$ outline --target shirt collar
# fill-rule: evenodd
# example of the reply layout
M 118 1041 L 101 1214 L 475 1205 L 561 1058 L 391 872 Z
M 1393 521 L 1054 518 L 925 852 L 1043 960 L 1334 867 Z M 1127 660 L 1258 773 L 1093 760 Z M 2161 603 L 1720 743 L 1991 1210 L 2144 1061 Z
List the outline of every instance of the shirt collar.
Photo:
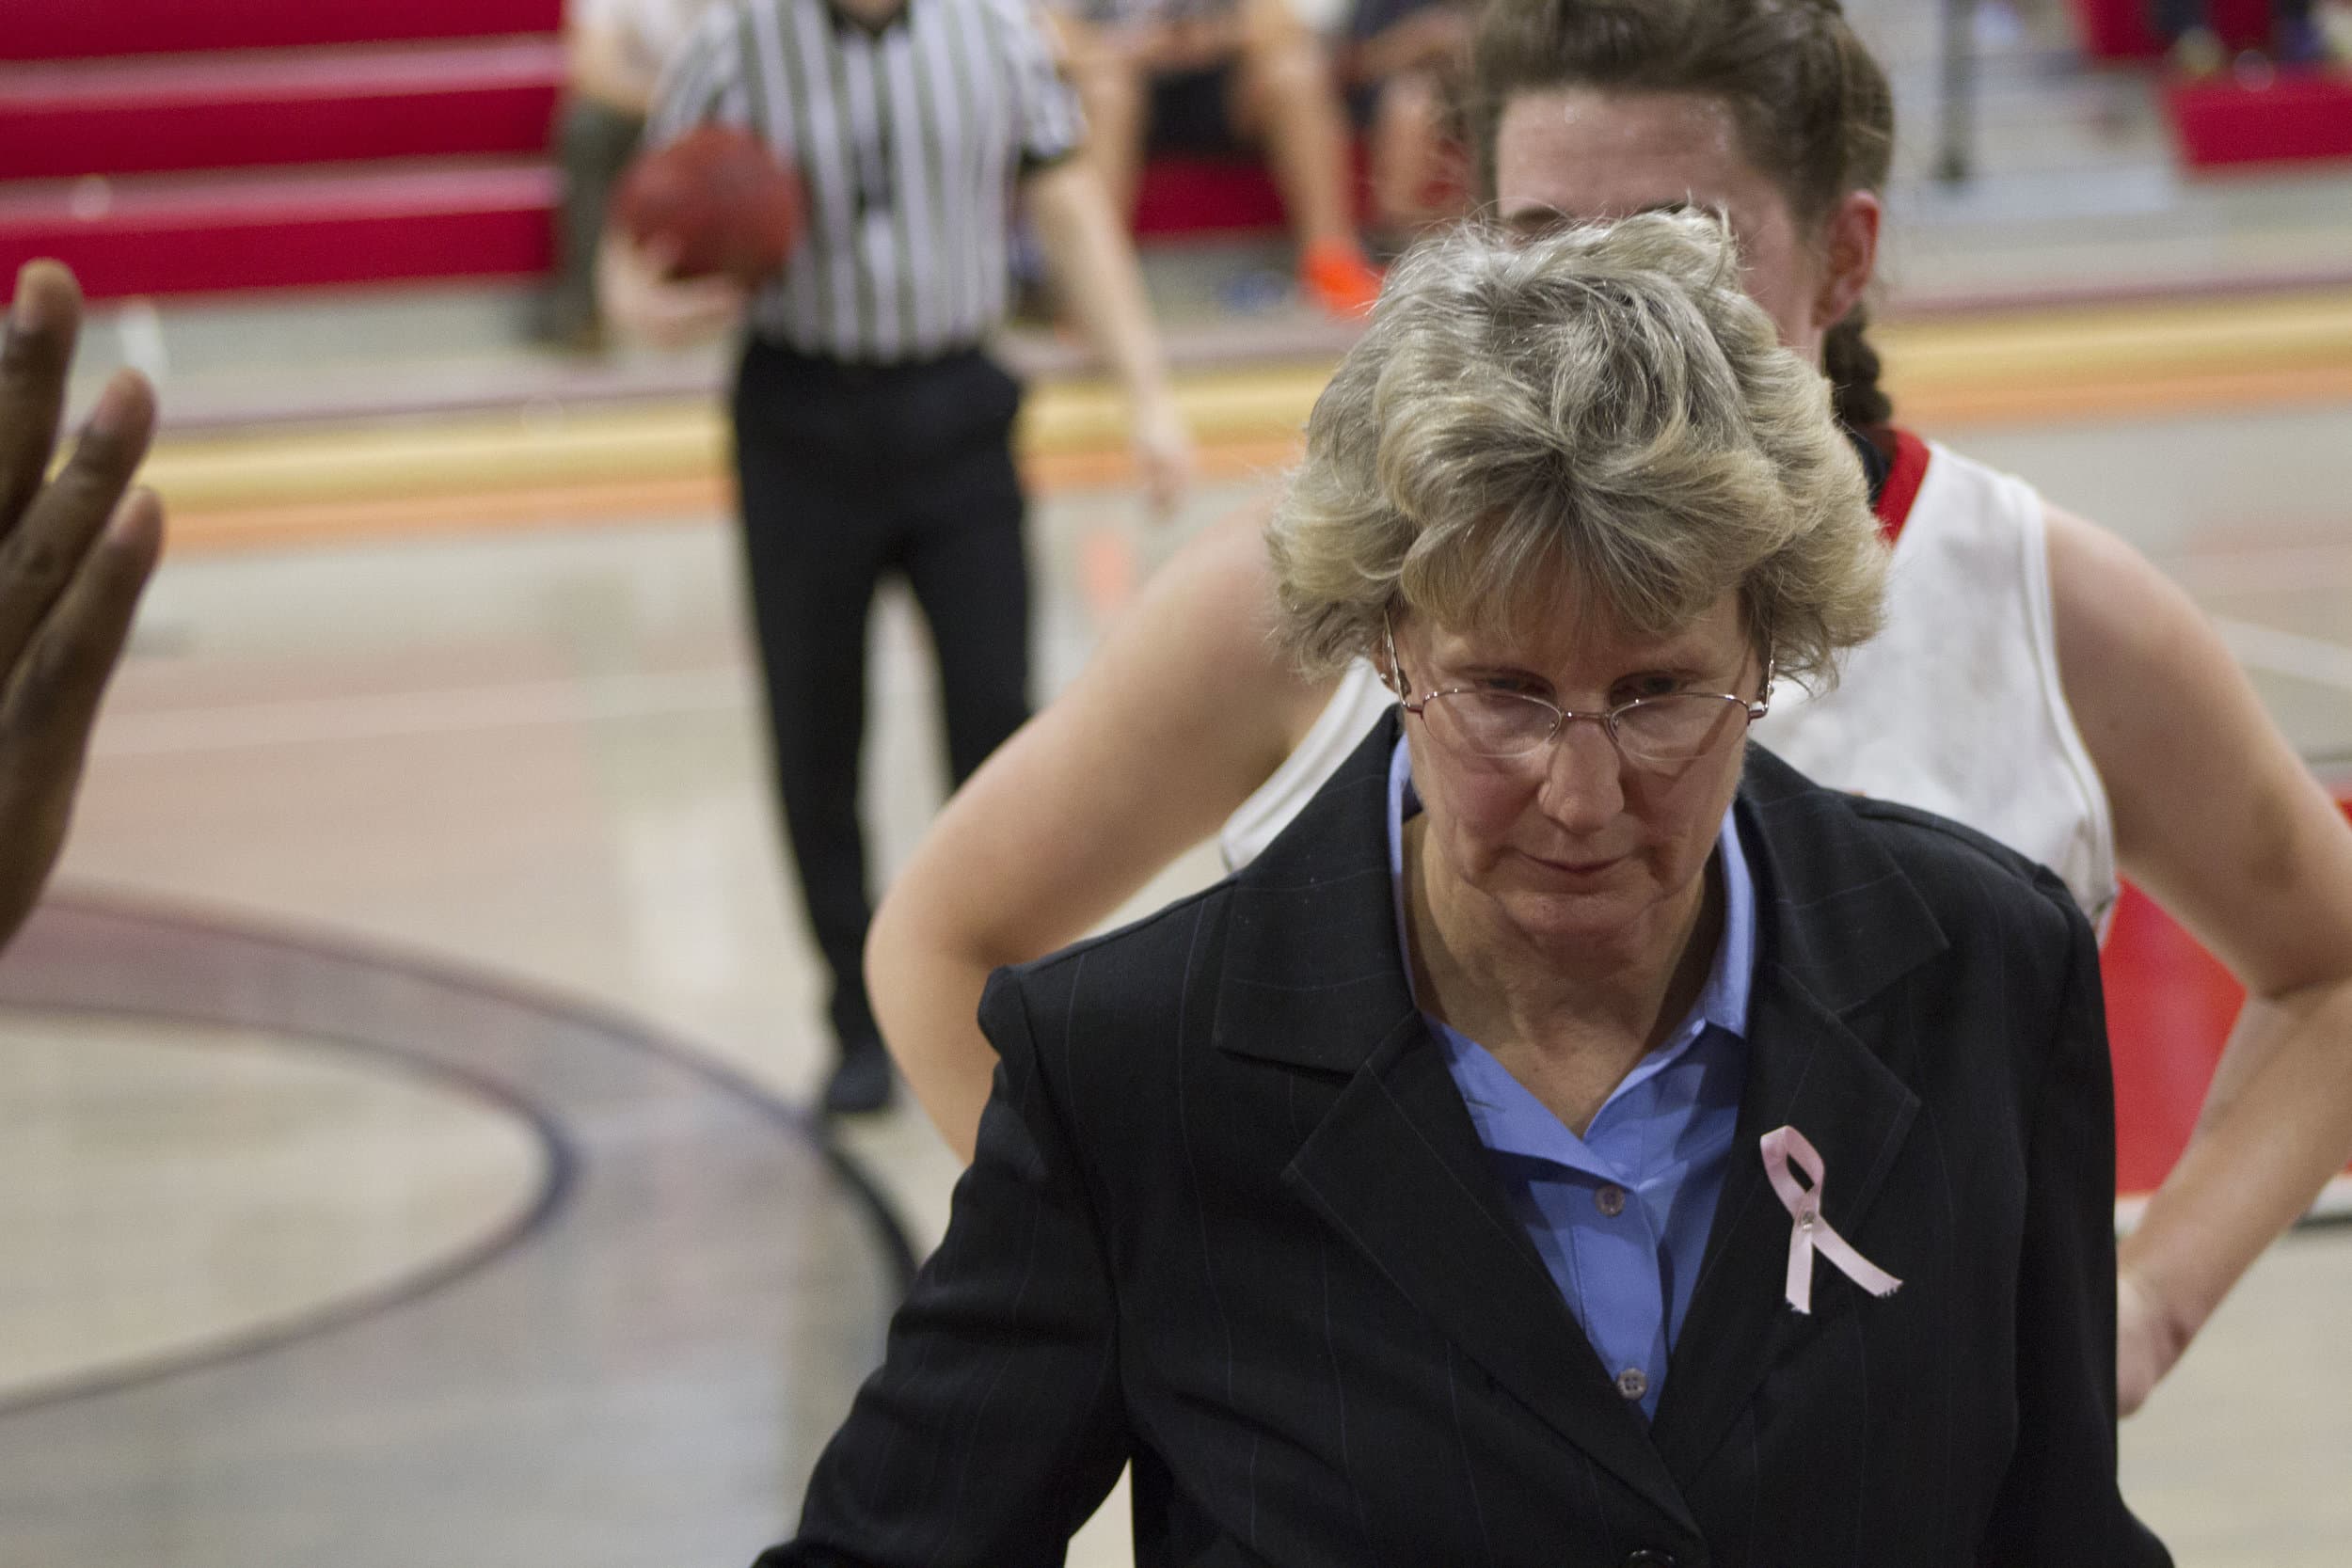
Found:
M 1724 886 L 1724 924 L 1705 985 L 1684 1025 L 1677 1030 L 1667 1050 L 1677 1048 L 1709 1024 L 1744 1039 L 1757 949 L 1755 886 L 1736 826 L 1736 808 L 1727 808 L 1717 835 L 1717 856 Z M 1404 823 L 1422 808 L 1411 783 L 1409 744 L 1400 736 L 1391 757 L 1388 795 L 1388 830 L 1393 900 L 1401 952 L 1410 954 L 1405 906 Z M 1406 967 L 1408 989 L 1414 984 L 1409 956 Z
M 902 0 L 895 12 L 878 22 L 871 22 L 851 13 L 834 0 L 817 0 L 819 6 L 829 19 L 835 33 L 879 40 L 893 30 L 907 24 L 915 0 Z

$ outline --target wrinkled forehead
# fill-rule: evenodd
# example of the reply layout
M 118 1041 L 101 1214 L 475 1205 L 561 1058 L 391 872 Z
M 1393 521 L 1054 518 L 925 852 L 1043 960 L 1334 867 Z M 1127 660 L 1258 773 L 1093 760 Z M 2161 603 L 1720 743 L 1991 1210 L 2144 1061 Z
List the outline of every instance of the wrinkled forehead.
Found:
M 1771 205 L 1786 203 L 1775 182 L 1748 159 L 1732 109 L 1720 98 L 1702 94 L 1565 87 L 1525 90 L 1512 96 L 1497 123 L 1495 159 L 1497 212 L 1504 224 L 1532 232 L 1564 221 L 1590 221 L 1688 206 L 1725 212 L 1753 222 Z
M 1521 670 L 1554 677 L 1575 673 L 1598 674 L 1605 680 L 1643 669 L 1734 672 L 1747 651 L 1743 608 L 1736 592 L 1726 591 L 1698 612 L 1663 626 L 1645 626 L 1572 575 L 1461 606 L 1450 606 L 1445 615 L 1401 606 L 1392 622 L 1401 641 L 1409 641 L 1446 667 Z

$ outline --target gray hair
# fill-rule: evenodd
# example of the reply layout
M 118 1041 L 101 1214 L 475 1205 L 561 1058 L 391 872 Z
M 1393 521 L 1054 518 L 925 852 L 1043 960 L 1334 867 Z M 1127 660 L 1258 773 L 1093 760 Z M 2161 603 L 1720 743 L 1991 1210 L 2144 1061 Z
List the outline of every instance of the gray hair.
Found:
M 1728 592 L 1737 592 L 1747 633 L 1786 673 L 1816 684 L 1835 682 L 1835 656 L 1879 629 L 1885 564 L 1859 462 L 1833 415 L 1829 383 L 1778 342 L 1772 321 L 1743 293 L 1735 244 L 1718 217 L 1655 212 L 1523 241 L 1474 225 L 1422 244 L 1393 267 L 1370 325 L 1312 408 L 1306 456 L 1268 528 L 1284 640 L 1310 672 L 1323 673 L 1374 650 L 1384 616 L 1400 608 L 1465 628 L 1539 612 L 1552 601 L 1526 585 L 1573 584 L 1586 603 L 1641 635 L 1672 636 Z

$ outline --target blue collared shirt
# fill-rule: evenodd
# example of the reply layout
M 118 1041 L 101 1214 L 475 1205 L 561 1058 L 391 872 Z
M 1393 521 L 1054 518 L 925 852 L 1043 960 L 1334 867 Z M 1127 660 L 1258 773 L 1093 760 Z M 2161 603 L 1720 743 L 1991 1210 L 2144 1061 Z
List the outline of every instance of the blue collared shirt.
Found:
M 1618 1084 L 1581 1138 L 1558 1119 L 1487 1051 L 1434 1017 L 1425 1017 L 1509 1197 L 1571 1311 L 1623 1395 L 1654 1418 L 1673 1345 L 1686 1315 L 1730 1153 L 1746 1068 L 1745 1032 L 1756 958 L 1756 893 L 1729 810 L 1716 842 L 1724 895 L 1722 933 L 1707 981 L 1689 1017 Z M 1412 789 L 1408 750 L 1401 738 L 1391 763 L 1389 815 L 1391 860 L 1402 948 L 1409 953 L 1404 912 L 1403 827 L 1421 805 Z

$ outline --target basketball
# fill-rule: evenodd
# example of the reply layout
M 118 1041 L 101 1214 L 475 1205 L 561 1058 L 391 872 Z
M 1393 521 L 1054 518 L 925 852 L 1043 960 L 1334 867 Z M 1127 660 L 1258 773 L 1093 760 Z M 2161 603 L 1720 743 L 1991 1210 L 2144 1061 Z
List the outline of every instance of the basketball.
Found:
M 747 131 L 731 125 L 707 122 L 667 145 L 639 154 L 625 170 L 612 205 L 613 220 L 639 245 L 663 240 L 677 249 L 671 276 L 683 279 L 722 274 L 750 286 L 775 273 L 791 252 L 803 226 L 803 194 L 798 172 L 779 161 L 768 146 Z

